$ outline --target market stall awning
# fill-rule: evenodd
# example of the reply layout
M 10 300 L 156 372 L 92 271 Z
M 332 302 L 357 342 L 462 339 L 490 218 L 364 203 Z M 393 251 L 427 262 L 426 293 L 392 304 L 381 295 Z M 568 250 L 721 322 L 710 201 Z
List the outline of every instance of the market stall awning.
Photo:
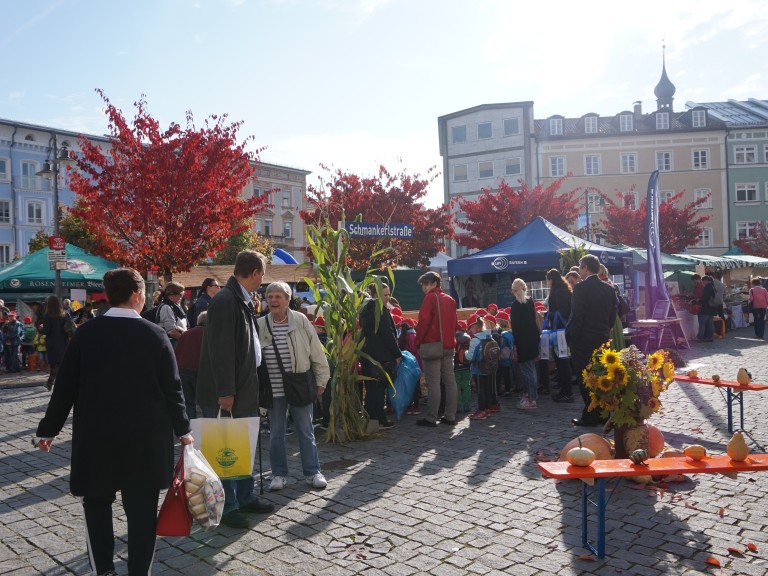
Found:
M 753 265 L 744 261 L 741 255 L 737 256 L 714 256 L 704 255 L 682 254 L 678 253 L 673 256 L 692 262 L 696 265 L 702 265 L 706 267 L 718 269 L 731 269 L 749 267 Z

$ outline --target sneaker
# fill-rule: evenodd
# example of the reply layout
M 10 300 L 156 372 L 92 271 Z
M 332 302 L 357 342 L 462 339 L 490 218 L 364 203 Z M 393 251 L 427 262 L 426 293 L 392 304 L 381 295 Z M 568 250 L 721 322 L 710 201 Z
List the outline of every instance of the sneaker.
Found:
M 537 404 L 535 400 L 531 400 L 525 399 L 519 404 L 519 408 L 526 410 L 530 410 L 537 409 Z
M 572 395 L 561 393 L 551 397 L 554 402 L 561 403 L 573 403 L 574 399 Z
M 517 404 L 518 409 L 519 408 L 522 408 L 524 404 L 528 402 L 528 397 L 523 395 Z
M 489 413 L 496 413 L 500 412 L 500 406 L 499 404 L 495 404 L 495 405 L 490 406 L 487 411 Z
M 324 489 L 327 485 L 327 481 L 321 472 L 319 472 L 311 476 L 306 476 L 305 479 L 308 485 L 316 489 Z
M 281 490 L 285 488 L 287 482 L 287 478 L 282 476 L 274 476 L 268 488 L 269 491 L 277 491 Z
M 477 410 L 469 415 L 468 418 L 472 420 L 482 420 L 487 418 L 487 414 L 485 411 L 481 410 Z
M 379 422 L 379 429 L 382 430 L 390 429 L 394 427 L 395 423 L 389 420 L 385 422 Z

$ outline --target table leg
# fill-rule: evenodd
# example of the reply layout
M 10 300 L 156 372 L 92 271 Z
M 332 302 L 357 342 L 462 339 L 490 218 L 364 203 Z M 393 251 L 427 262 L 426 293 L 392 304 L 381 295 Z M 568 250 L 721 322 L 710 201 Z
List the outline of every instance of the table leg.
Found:
M 744 430 L 744 411 L 743 390 L 738 393 L 739 398 L 740 410 L 740 430 Z
M 597 527 L 597 548 L 589 541 L 588 518 L 587 508 L 589 504 L 587 495 L 588 487 L 585 485 L 582 486 L 582 540 L 583 546 L 592 552 L 600 559 L 605 558 L 605 545 L 606 535 L 605 531 L 606 501 L 606 478 L 598 478 L 593 489 L 597 494 L 597 506 L 598 510 Z
M 727 404 L 727 428 L 729 433 L 733 433 L 733 420 L 732 415 L 733 393 L 731 388 L 727 388 L 726 400 Z

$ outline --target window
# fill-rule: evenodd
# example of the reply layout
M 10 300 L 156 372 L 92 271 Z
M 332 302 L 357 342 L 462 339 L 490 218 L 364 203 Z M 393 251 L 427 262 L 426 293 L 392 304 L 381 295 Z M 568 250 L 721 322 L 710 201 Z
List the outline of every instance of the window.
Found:
M 629 114 L 621 114 L 620 117 L 620 132 L 629 132 L 633 131 L 633 116 Z
M 0 158 L 0 181 L 7 181 L 9 178 L 8 166 L 9 166 L 8 160 L 4 158 Z
M 741 146 L 734 146 L 734 162 L 737 164 L 756 163 L 756 145 L 743 145 Z
M 21 187 L 25 189 L 35 189 L 36 179 L 35 174 L 37 170 L 35 162 L 22 162 L 21 169 L 22 167 Z
M 625 153 L 621 155 L 621 173 L 625 174 L 637 172 L 637 153 Z
M 756 234 L 758 226 L 758 222 L 741 221 L 736 223 L 737 227 L 737 239 L 744 239 L 754 237 Z
M 293 202 L 293 206 L 300 208 L 302 205 L 302 195 L 300 186 L 292 186 Z
M 589 213 L 603 213 L 604 201 L 600 195 L 595 193 L 589 193 L 587 198 L 588 200 L 588 209 Z
M 699 150 L 693 150 L 693 168 L 697 170 L 709 169 L 708 160 L 708 149 L 701 149 Z
M 282 207 L 286 208 L 290 208 L 291 206 L 291 190 L 282 190 Z
M 260 235 L 262 234 L 263 226 L 262 220 L 260 219 L 256 219 L 254 228 L 256 233 Z
M 658 112 L 656 115 L 656 129 L 658 130 L 665 129 L 669 129 L 669 112 Z
M 637 201 L 638 197 L 637 192 L 630 192 L 624 195 L 624 202 L 626 207 L 632 210 L 637 210 L 638 203 Z
M 292 222 L 290 221 L 285 221 L 284 219 L 283 226 L 283 234 L 284 238 L 291 238 L 292 236 Z
M 692 127 L 697 128 L 706 127 L 706 110 L 694 110 L 692 113 Z
M 736 202 L 757 202 L 758 200 L 757 184 L 753 183 L 746 184 L 735 184 Z
M 43 215 L 42 217 L 43 206 L 42 202 L 36 201 L 30 201 L 27 205 L 27 223 L 32 224 L 43 224 Z
M 585 155 L 585 175 L 600 175 L 600 159 L 599 155 Z
M 561 177 L 565 176 L 565 156 L 554 156 L 550 158 L 550 177 Z
M 0 203 L 0 223 L 10 223 L 10 201 L 2 200 Z
M 272 235 L 272 219 L 265 219 L 264 222 L 264 231 L 263 235 L 268 237 Z
M 452 143 L 462 143 L 466 142 L 466 125 L 456 126 L 451 128 L 452 139 Z
M 661 172 L 666 172 L 672 170 L 672 153 L 665 151 L 663 152 L 656 152 L 656 168 Z
M 764 145 L 764 157 L 763 161 L 764 163 L 768 163 L 768 144 L 766 145 Z
M 11 245 L 0 245 L 0 267 L 5 266 L 11 262 L 10 253 L 11 255 Z
M 262 191 L 261 187 L 254 186 L 253 193 L 253 197 L 259 197 L 262 195 Z
M 504 119 L 503 123 L 504 127 L 504 136 L 516 135 L 520 133 L 519 126 L 519 118 L 510 118 L 508 119 Z
M 512 159 L 507 159 L 505 162 L 505 175 L 517 175 L 521 174 L 521 162 L 519 158 Z
M 492 178 L 494 175 L 494 166 L 492 161 L 490 162 L 479 162 L 478 165 L 479 174 L 479 178 Z
M 699 205 L 698 205 L 697 209 L 712 209 L 712 202 L 711 189 L 707 188 L 694 189 L 694 199 L 699 200 L 702 198 L 706 198 L 706 201 Z
M 467 164 L 458 164 L 453 166 L 453 182 L 460 182 L 467 181 Z
M 484 122 L 482 123 L 478 123 L 477 128 L 477 135 L 478 139 L 487 139 L 492 138 L 492 126 L 491 122 Z
M 585 129 L 585 133 L 598 133 L 598 116 L 588 116 L 584 118 Z
M 696 246 L 702 248 L 707 248 L 713 246 L 712 239 L 713 233 L 713 229 L 710 227 L 703 227 Z
M 673 190 L 662 190 L 659 194 L 659 203 L 667 202 L 671 200 L 674 195 L 675 194 Z
M 560 118 L 554 118 L 549 120 L 550 124 L 550 135 L 563 135 L 563 120 Z

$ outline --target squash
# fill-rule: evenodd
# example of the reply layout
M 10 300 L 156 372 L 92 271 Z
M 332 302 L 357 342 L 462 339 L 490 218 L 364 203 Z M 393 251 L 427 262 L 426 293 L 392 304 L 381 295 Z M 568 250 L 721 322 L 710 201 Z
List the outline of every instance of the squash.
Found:
M 570 449 L 566 455 L 566 460 L 572 465 L 586 467 L 591 465 L 597 457 L 594 452 L 588 448 L 583 447 L 580 437 L 579 440 L 579 446 Z
M 585 433 L 567 443 L 560 453 L 558 461 L 567 461 L 566 455 L 570 449 L 579 446 L 580 439 L 582 446 L 590 449 L 595 455 L 597 460 L 613 459 L 611 452 L 611 446 L 608 440 L 600 435 L 593 433 Z
M 683 450 L 684 455 L 696 461 L 700 461 L 707 456 L 707 452 L 705 447 L 700 445 L 690 445 Z
M 698 377 L 698 373 L 697 370 L 693 369 L 695 370 L 689 370 L 687 374 L 689 377 L 694 378 Z
M 711 378 L 714 383 L 719 383 L 721 379 L 721 376 L 718 374 L 714 374 Z
M 647 424 L 648 436 L 648 450 L 650 458 L 654 458 L 661 454 L 665 447 L 665 442 L 663 434 L 657 427 L 651 424 Z
M 737 375 L 737 382 L 742 386 L 746 386 L 750 384 L 751 380 L 751 374 L 743 367 L 738 370 Z
M 734 461 L 741 462 L 746 460 L 749 454 L 749 449 L 744 439 L 742 432 L 735 432 L 729 442 L 728 442 L 726 451 L 731 460 Z
M 630 460 L 635 464 L 641 465 L 645 463 L 645 462 L 649 457 L 649 453 L 647 449 L 635 449 L 629 456 Z

